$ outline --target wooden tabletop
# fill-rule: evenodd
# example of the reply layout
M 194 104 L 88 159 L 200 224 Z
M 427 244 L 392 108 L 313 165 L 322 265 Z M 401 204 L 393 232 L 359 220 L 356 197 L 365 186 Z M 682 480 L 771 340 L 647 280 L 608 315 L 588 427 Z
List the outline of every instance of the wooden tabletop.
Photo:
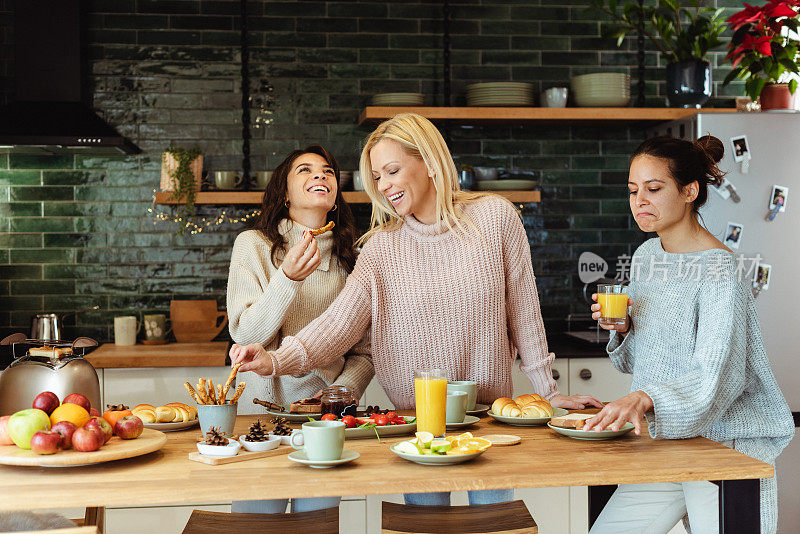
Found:
M 229 342 L 225 341 L 199 343 L 170 343 L 163 345 L 149 345 L 139 344 L 131 346 L 118 346 L 112 343 L 105 343 L 86 356 L 87 360 L 96 368 L 172 367 L 196 367 L 225 366 Z
M 493 447 L 473 462 L 443 467 L 422 466 L 401 459 L 389 450 L 389 445 L 408 438 L 348 440 L 344 447 L 359 452 L 362 456 L 353 462 L 331 469 L 313 469 L 290 461 L 283 455 L 212 467 L 188 460 L 188 453 L 196 450 L 199 429 L 168 434 L 168 442 L 162 450 L 141 457 L 84 467 L 50 468 L 0 466 L 0 510 L 86 506 L 160 505 L 172 503 L 223 502 L 234 500 L 509 488 L 575 486 L 674 481 L 751 479 L 773 477 L 773 467 L 704 438 L 685 440 L 656 440 L 631 433 L 620 439 L 600 442 L 587 442 L 564 437 L 545 427 L 514 427 L 496 422 L 484 416 L 478 424 L 467 428 L 476 436 L 501 433 L 522 436 L 522 444 L 506 447 Z M 237 419 L 236 432 L 244 432 L 256 416 L 244 416 Z

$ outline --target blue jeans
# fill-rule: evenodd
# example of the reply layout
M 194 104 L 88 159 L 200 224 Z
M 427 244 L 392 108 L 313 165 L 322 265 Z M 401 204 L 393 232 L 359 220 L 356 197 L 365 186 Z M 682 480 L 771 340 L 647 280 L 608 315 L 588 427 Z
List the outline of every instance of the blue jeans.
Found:
M 481 505 L 492 504 L 511 501 L 514 499 L 514 489 L 498 489 L 496 490 L 471 490 L 467 492 L 468 494 L 469 505 Z M 432 492 L 430 493 L 410 493 L 404 494 L 405 503 L 412 505 L 435 506 L 450 506 L 451 492 Z
M 249 513 L 272 514 L 285 513 L 287 507 L 288 499 L 273 499 L 269 500 L 256 500 L 232 501 L 231 511 L 235 513 Z M 342 497 L 323 497 L 321 498 L 293 498 L 291 504 L 291 513 L 296 513 L 338 507 Z

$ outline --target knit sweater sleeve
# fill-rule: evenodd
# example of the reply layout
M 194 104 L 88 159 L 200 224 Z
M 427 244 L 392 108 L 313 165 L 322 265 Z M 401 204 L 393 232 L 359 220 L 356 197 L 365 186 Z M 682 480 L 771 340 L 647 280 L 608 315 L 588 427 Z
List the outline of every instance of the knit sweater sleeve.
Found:
M 343 385 L 355 392 L 356 397 L 360 398 L 369 384 L 375 373 L 372 359 L 371 348 L 371 330 L 367 328 L 367 331 L 360 341 L 353 346 L 345 357 L 345 364 L 340 374 L 333 383 L 337 385 Z
M 227 309 L 229 320 L 229 332 L 235 342 L 241 344 L 259 343 L 263 345 L 268 343 L 277 335 L 290 307 L 302 285 L 302 281 L 297 282 L 288 278 L 281 269 L 276 270 L 271 279 L 262 262 L 271 260 L 260 257 L 258 245 L 249 237 L 243 234 L 236 238 L 231 258 L 227 290 Z M 262 280 L 268 280 L 267 285 L 263 284 Z
M 654 412 L 648 415 L 649 429 L 653 438 L 676 439 L 696 437 L 705 434 L 720 417 L 742 393 L 745 385 L 747 339 L 745 309 L 741 288 L 737 287 L 735 275 L 721 280 L 705 280 L 699 289 L 694 355 L 685 355 L 694 362 L 694 370 L 666 381 L 649 383 L 640 389 L 653 399 Z M 674 325 L 677 332 L 693 327 L 694 317 L 690 322 Z
M 524 227 L 516 211 L 508 206 L 504 214 L 504 222 L 501 234 L 505 266 L 506 284 L 506 301 L 508 328 L 511 341 L 518 351 L 521 361 L 520 368 L 528 377 L 537 393 L 548 399 L 558 393 L 557 385 L 552 376 L 551 365 L 555 357 L 548 355 L 546 337 L 532 264 L 530 247 Z
M 366 265 L 369 246 L 365 246 L 352 273 L 348 276 L 344 288 L 328 309 L 294 336 L 287 336 L 277 350 L 269 353 L 273 361 L 274 375 L 302 375 L 316 368 L 323 367 L 340 357 L 364 337 L 371 322 L 371 296 L 368 269 Z

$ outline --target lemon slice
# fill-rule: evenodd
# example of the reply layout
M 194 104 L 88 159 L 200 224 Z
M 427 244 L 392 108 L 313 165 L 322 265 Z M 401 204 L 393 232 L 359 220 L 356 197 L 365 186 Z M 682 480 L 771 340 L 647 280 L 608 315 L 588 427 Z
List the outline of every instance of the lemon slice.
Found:
M 418 445 L 422 448 L 429 449 L 430 445 L 434 438 L 433 434 L 429 432 L 417 432 L 415 435 L 417 439 Z
M 468 439 L 461 439 L 457 441 L 457 446 L 461 448 L 465 448 L 476 449 L 480 451 L 483 451 L 491 447 L 492 443 L 488 440 L 478 437 Z
M 420 454 L 416 444 L 412 443 L 409 441 L 403 441 L 394 446 L 397 452 L 408 454 Z
M 444 439 L 438 439 L 431 442 L 430 448 L 432 453 L 439 454 L 445 454 L 451 447 L 451 442 Z
M 446 453 L 446 455 L 458 455 L 473 454 L 481 451 L 471 448 L 463 447 L 454 447 L 449 449 Z

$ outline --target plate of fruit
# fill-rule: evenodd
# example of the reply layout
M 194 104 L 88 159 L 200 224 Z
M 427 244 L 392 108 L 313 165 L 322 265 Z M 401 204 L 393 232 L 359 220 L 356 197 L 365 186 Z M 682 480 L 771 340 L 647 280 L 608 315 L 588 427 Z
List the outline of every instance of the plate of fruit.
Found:
M 447 436 L 441 439 L 435 439 L 430 432 L 417 432 L 414 439 L 397 443 L 390 448 L 392 452 L 406 460 L 423 465 L 450 465 L 472 461 L 492 446 L 491 442 L 483 438 L 474 436 L 468 432 L 455 436 Z
M 346 415 L 342 418 L 338 418 L 333 414 L 326 414 L 321 417 L 322 420 L 342 421 L 346 425 L 345 434 L 345 439 L 373 438 L 377 437 L 410 434 L 414 433 L 416 429 L 416 418 L 409 416 L 400 416 L 390 411 L 386 413 L 373 413 L 367 417 L 355 417 L 351 415 Z
M 53 392 L 43 392 L 34 399 L 33 408 L 19 411 L 9 416 L 0 417 L 0 464 L 29 466 L 68 466 L 85 465 L 132 457 L 155 451 L 163 447 L 167 440 L 166 435 L 158 431 L 144 428 L 141 419 L 135 415 L 123 414 L 112 420 L 91 413 L 96 413 L 85 396 L 78 394 L 69 394 L 62 403 Z

